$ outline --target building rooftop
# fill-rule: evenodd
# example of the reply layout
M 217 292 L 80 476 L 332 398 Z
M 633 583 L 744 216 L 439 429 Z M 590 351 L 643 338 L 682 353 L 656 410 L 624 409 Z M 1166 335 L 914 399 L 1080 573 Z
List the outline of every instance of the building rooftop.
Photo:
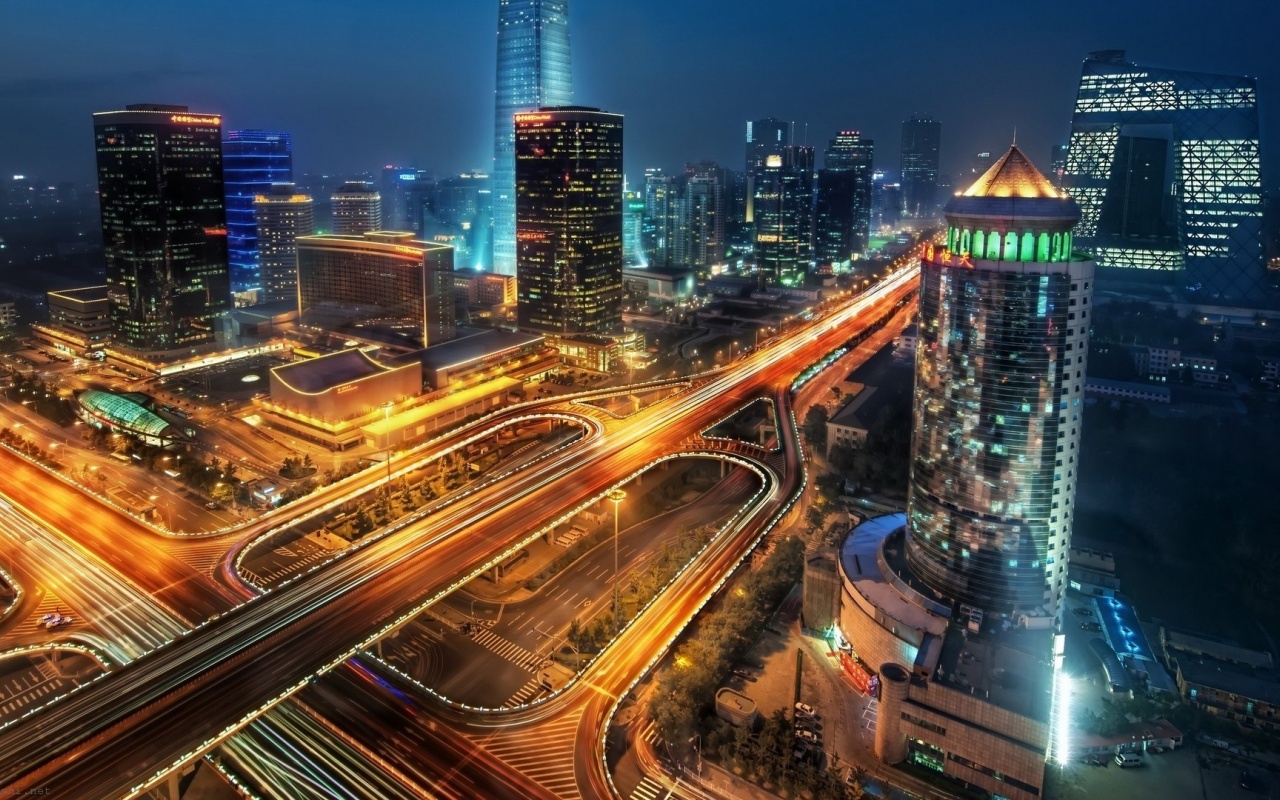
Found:
M 310 394 L 319 394 L 342 384 L 389 371 L 393 369 L 375 361 L 359 349 L 352 349 L 272 368 L 272 373 L 282 382 L 294 391 Z
M 1064 196 L 1031 162 L 1015 144 L 971 186 L 962 193 L 964 197 L 1035 198 L 1060 198 Z
M 48 292 L 49 295 L 80 302 L 104 301 L 108 299 L 106 285 L 97 285 L 99 286 L 79 287 Z
M 1252 700 L 1280 706 L 1280 673 L 1268 670 L 1256 670 L 1247 666 L 1212 658 L 1196 656 L 1175 652 L 1173 661 L 1185 680 L 1191 683 L 1236 695 Z
M 839 555 L 842 572 L 860 594 L 889 617 L 924 633 L 941 636 L 947 628 L 947 620 L 942 616 L 932 613 L 922 605 L 909 601 L 897 584 L 898 576 L 891 573 L 887 575 L 882 571 L 879 553 L 885 540 L 906 525 L 906 515 L 899 513 L 871 519 L 857 526 L 842 544 Z
M 1270 669 L 1274 666 L 1272 654 L 1268 652 L 1245 647 L 1236 642 L 1208 635 L 1162 626 L 1160 636 L 1165 647 L 1180 650 L 1191 655 L 1202 655 L 1225 661 L 1231 661 L 1257 668 Z
M 1051 704 L 1053 629 L 1029 630 L 1005 626 L 1008 622 L 997 616 L 989 616 L 983 621 L 980 634 L 973 634 L 962 621 L 948 626 L 937 668 L 933 677 L 934 681 L 954 689 L 968 692 L 992 704 L 1028 718 L 1047 721 Z
M 142 405 L 138 400 L 144 400 L 146 396 L 133 394 L 123 395 L 97 390 L 88 390 L 81 393 L 77 399 L 82 408 L 94 417 L 113 425 L 141 435 L 165 439 L 182 438 L 179 431 L 167 421 Z
M 545 336 L 494 329 L 459 328 L 456 339 L 397 357 L 392 363 L 399 364 L 418 361 L 427 370 L 455 369 L 485 358 L 544 342 Z
M 861 390 L 843 405 L 829 420 L 829 424 L 861 430 L 869 430 L 882 409 L 891 404 L 895 398 L 891 392 L 881 391 L 876 386 L 864 386 Z

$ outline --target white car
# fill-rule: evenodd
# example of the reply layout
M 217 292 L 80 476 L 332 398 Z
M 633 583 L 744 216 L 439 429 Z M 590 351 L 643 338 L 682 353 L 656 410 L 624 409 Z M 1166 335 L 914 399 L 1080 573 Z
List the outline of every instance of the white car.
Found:
M 70 616 L 63 616 L 59 615 L 44 623 L 46 629 L 52 629 L 73 623 L 74 622 L 74 618 Z
M 809 743 L 815 744 L 819 741 L 817 736 L 814 732 L 806 730 L 796 730 L 794 733 L 796 738 Z
M 800 715 L 811 717 L 816 717 L 817 713 L 813 707 L 807 704 L 798 701 L 795 705 L 795 711 Z

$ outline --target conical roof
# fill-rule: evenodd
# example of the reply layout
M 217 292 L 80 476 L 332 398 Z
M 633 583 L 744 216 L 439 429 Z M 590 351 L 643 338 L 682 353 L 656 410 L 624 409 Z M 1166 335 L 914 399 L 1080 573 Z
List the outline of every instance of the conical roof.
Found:
M 1065 197 L 1031 162 L 1014 143 L 1008 151 L 971 186 L 962 193 L 964 197 L 1039 198 L 1061 198 Z

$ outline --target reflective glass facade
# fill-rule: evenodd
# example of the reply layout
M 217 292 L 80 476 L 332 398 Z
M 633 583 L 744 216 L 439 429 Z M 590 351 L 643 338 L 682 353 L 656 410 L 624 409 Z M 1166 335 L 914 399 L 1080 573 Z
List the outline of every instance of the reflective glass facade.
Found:
M 814 232 L 814 246 L 816 261 L 821 264 L 835 264 L 849 261 L 853 255 L 863 253 L 867 248 L 871 218 L 871 195 L 873 168 L 873 142 L 860 136 L 858 131 L 842 131 L 830 143 L 825 153 L 824 168 L 817 174 Z
M 614 333 L 621 328 L 622 272 L 622 218 L 623 116 L 595 110 L 569 107 L 522 114 L 516 116 L 517 268 L 518 317 L 521 328 L 562 335 Z
M 506 275 L 516 275 L 515 113 L 549 106 L 563 106 L 573 102 L 567 0 L 500 0 L 497 39 L 497 58 L 493 190 L 493 270 Z
M 1064 589 L 1080 434 L 1094 262 L 1070 251 L 1070 230 L 1079 212 L 1067 197 L 1006 197 L 955 197 L 947 206 L 948 246 L 930 250 L 922 265 L 906 557 L 913 572 L 944 596 L 996 613 L 1043 608 L 1056 609 Z
M 141 353 L 167 353 L 216 344 L 220 317 L 231 307 L 223 181 L 221 119 L 217 114 L 193 113 L 184 106 L 132 105 L 121 111 L 94 113 L 98 184 L 113 342 Z
M 260 287 L 260 257 L 254 209 L 255 196 L 269 192 L 272 184 L 292 182 L 292 143 L 291 134 L 259 130 L 227 131 L 223 144 L 223 164 L 230 278 L 233 293 Z
M 907 213 L 914 216 L 930 216 L 936 213 L 938 178 L 940 158 L 941 123 L 928 117 L 914 117 L 902 123 L 901 156 L 901 184 Z
M 811 147 L 787 145 L 781 148 L 779 153 L 766 156 L 763 166 L 755 172 L 753 200 L 755 235 L 755 259 L 759 270 L 769 280 L 790 284 L 800 283 L 813 262 L 813 225 L 814 153 Z
M 314 235 L 314 203 L 310 196 L 294 192 L 294 184 L 278 184 L 273 186 L 270 193 L 256 196 L 254 207 L 258 238 L 260 285 L 263 302 L 297 301 L 297 237 Z
M 1189 301 L 1250 307 L 1278 305 L 1280 299 L 1267 290 L 1263 252 L 1261 174 L 1256 79 L 1247 77 L 1225 76 L 1143 67 L 1127 62 L 1123 50 L 1093 53 L 1084 62 L 1062 181 L 1080 205 L 1079 246 L 1097 258 L 1100 280 L 1140 281 L 1175 290 Z

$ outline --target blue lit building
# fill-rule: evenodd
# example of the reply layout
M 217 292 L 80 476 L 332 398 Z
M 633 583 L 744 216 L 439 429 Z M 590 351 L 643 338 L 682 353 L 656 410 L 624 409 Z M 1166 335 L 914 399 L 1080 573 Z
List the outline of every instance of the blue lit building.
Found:
M 1245 307 L 1276 306 L 1280 299 L 1268 293 L 1263 248 L 1261 170 L 1256 79 L 1145 67 L 1129 62 L 1121 50 L 1092 52 L 1083 64 L 1062 182 L 1082 209 L 1077 234 L 1078 246 L 1096 257 L 1100 283 L 1137 291 L 1150 286 L 1151 293 L 1165 298 L 1171 292 L 1191 302 Z
M 570 105 L 572 98 L 572 85 L 567 0 L 500 0 L 497 39 L 496 105 L 495 116 L 495 162 L 492 191 L 494 271 L 506 275 L 516 275 L 515 127 L 515 113 L 545 107 Z
M 260 277 L 257 229 L 254 214 L 255 196 L 269 194 L 273 183 L 292 183 L 292 139 L 289 133 L 255 130 L 227 131 L 223 143 L 223 165 L 229 266 L 232 292 L 243 292 L 260 287 Z

